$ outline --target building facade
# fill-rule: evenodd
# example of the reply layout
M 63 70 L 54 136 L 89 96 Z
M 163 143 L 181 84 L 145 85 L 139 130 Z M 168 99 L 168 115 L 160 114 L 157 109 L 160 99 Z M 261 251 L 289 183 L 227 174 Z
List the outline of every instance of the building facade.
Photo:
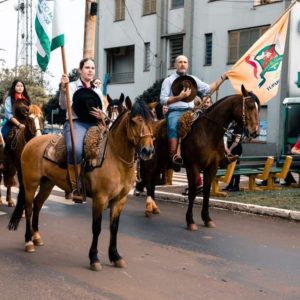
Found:
M 97 31 L 97 45 L 96 49 L 98 73 L 100 77 L 108 79 L 107 92 L 113 97 L 118 97 L 122 91 L 133 99 L 141 94 L 157 80 L 164 78 L 174 72 L 174 60 L 177 55 L 183 54 L 189 57 L 190 67 L 189 72 L 209 84 L 214 81 L 232 66 L 284 11 L 292 1 L 282 0 L 226 1 L 218 0 L 100 0 L 99 5 L 99 17 Z M 300 12 L 293 11 L 290 22 L 290 27 L 280 85 L 278 95 L 268 102 L 261 110 L 261 122 L 262 134 L 258 140 L 245 146 L 244 154 L 279 154 L 281 151 L 284 127 L 283 120 L 283 99 L 291 97 L 300 97 L 300 60 L 296 58 L 300 50 Z M 227 80 L 220 88 L 218 98 L 234 93 L 231 83 Z

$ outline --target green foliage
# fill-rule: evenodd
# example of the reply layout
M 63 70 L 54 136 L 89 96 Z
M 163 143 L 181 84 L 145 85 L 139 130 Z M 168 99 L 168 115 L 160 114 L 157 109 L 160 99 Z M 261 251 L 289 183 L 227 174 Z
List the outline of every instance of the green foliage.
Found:
M 136 99 L 137 100 L 143 99 L 147 104 L 153 102 L 159 102 L 159 98 L 161 90 L 161 86 L 163 81 L 163 79 L 155 82 L 153 85 L 143 92 L 143 94 L 138 96 Z
M 52 120 L 53 122 L 53 124 L 63 124 L 65 121 L 66 111 L 59 108 L 59 91 L 57 91 L 55 95 L 52 97 L 50 99 L 43 107 L 44 114 L 45 116 L 45 120 L 50 124 L 52 124 Z M 57 114 L 52 114 L 52 110 L 57 112 L 57 108 L 59 113 Z
M 63 124 L 65 121 L 66 114 L 66 110 L 64 110 L 60 109 L 59 104 L 59 91 L 57 91 L 55 95 L 50 98 L 48 102 L 44 104 L 43 109 L 45 117 L 49 124 L 52 124 L 52 120 L 54 124 Z M 69 74 L 69 78 L 70 82 L 76 81 L 79 77 L 79 75 L 77 69 L 73 69 Z M 57 114 L 52 114 L 52 110 L 55 111 L 58 109 L 59 113 Z M 60 91 L 60 87 L 59 85 L 59 89 Z

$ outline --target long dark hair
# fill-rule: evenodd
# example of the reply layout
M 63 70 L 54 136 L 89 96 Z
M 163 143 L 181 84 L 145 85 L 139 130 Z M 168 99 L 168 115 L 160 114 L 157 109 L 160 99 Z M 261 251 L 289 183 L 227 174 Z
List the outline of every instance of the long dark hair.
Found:
M 31 101 L 26 89 L 26 87 L 23 81 L 19 79 L 15 79 L 12 84 L 8 94 L 11 98 L 12 106 L 15 100 L 15 88 L 18 82 L 22 83 L 24 88 L 23 93 L 22 93 L 27 101 L 27 104 L 31 104 Z

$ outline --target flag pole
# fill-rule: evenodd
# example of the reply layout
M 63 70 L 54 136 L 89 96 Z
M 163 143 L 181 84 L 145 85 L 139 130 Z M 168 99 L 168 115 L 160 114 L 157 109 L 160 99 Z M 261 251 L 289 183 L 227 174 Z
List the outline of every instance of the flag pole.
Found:
M 70 132 L 72 148 L 72 152 L 74 164 L 74 169 L 77 186 L 78 189 L 78 178 L 79 176 L 77 168 L 77 163 L 75 147 L 74 131 L 72 115 L 71 106 L 70 96 L 69 83 L 66 83 L 65 87 L 66 99 L 66 103 L 68 119 L 69 120 Z M 63 67 L 63 72 L 64 74 L 68 74 L 67 71 L 66 58 L 65 54 L 65 50 L 64 46 L 61 46 L 61 51 Z

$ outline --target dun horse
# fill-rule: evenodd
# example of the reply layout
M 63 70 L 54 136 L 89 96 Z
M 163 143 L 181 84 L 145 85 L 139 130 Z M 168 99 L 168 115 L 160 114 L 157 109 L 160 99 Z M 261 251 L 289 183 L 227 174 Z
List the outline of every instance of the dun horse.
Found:
M 258 136 L 259 124 L 259 110 L 260 104 L 258 99 L 253 93 L 249 92 L 242 85 L 242 95 L 234 95 L 226 97 L 220 100 L 204 112 L 194 123 L 186 138 L 182 140 L 181 148 L 181 152 L 186 169 L 189 189 L 189 203 L 186 215 L 187 228 L 190 230 L 198 230 L 193 217 L 193 207 L 196 194 L 197 178 L 201 170 L 204 175 L 202 216 L 205 226 L 210 227 L 215 227 L 215 223 L 212 220 L 209 214 L 209 203 L 211 183 L 215 175 L 220 164 L 224 158 L 225 153 L 223 139 L 225 131 L 232 120 L 236 121 L 251 138 Z M 166 127 L 162 124 L 159 129 L 158 133 L 154 133 L 156 138 L 155 143 L 156 154 L 151 165 L 148 161 L 143 164 L 149 167 L 144 171 L 143 179 L 147 187 L 147 195 L 146 216 L 151 215 L 151 206 L 154 207 L 151 203 L 155 195 L 155 186 L 158 175 L 166 165 L 168 158 L 168 152 L 166 148 L 167 143 L 166 138 Z
M 24 124 L 26 128 L 19 128 L 15 127 L 12 129 L 6 142 L 5 151 L 1 151 L 0 153 L 6 161 L 5 164 L 5 169 L 3 164 L 0 170 L 3 175 L 4 179 L 4 183 L 7 189 L 6 200 L 9 207 L 14 206 L 14 203 L 11 198 L 11 188 L 15 183 L 14 177 L 17 171 L 19 172 L 20 167 L 20 163 L 21 153 L 26 143 L 31 139 L 36 136 L 40 136 L 42 130 L 44 126 L 44 119 L 43 114 L 40 108 L 36 105 L 32 105 L 29 107 L 20 102 L 15 107 L 15 113 L 20 123 Z M 1 196 L 0 192 L 0 203 L 2 203 Z
M 109 259 L 117 267 L 123 267 L 125 262 L 119 254 L 117 248 L 117 237 L 120 215 L 127 199 L 128 194 L 133 185 L 135 178 L 134 162 L 136 151 L 141 159 L 150 159 L 154 153 L 152 130 L 152 120 L 147 106 L 142 102 L 136 102 L 130 113 L 126 111 L 118 117 L 111 128 L 108 137 L 106 157 L 101 167 L 88 172 L 84 176 L 88 192 L 92 198 L 92 226 L 93 238 L 89 253 L 91 270 L 101 270 L 101 265 L 98 256 L 98 240 L 101 230 L 102 213 L 108 205 L 110 209 L 110 230 Z M 54 136 L 43 136 L 34 139 L 26 145 L 21 158 L 24 188 L 19 192 L 17 205 L 9 223 L 9 229 L 17 229 L 24 206 L 26 217 L 25 250 L 29 252 L 35 252 L 34 246 L 43 244 L 38 231 L 39 211 L 55 185 L 65 190 L 69 189 L 66 179 L 66 170 L 43 158 L 45 148 Z M 39 186 L 39 190 L 36 196 L 34 195 Z

